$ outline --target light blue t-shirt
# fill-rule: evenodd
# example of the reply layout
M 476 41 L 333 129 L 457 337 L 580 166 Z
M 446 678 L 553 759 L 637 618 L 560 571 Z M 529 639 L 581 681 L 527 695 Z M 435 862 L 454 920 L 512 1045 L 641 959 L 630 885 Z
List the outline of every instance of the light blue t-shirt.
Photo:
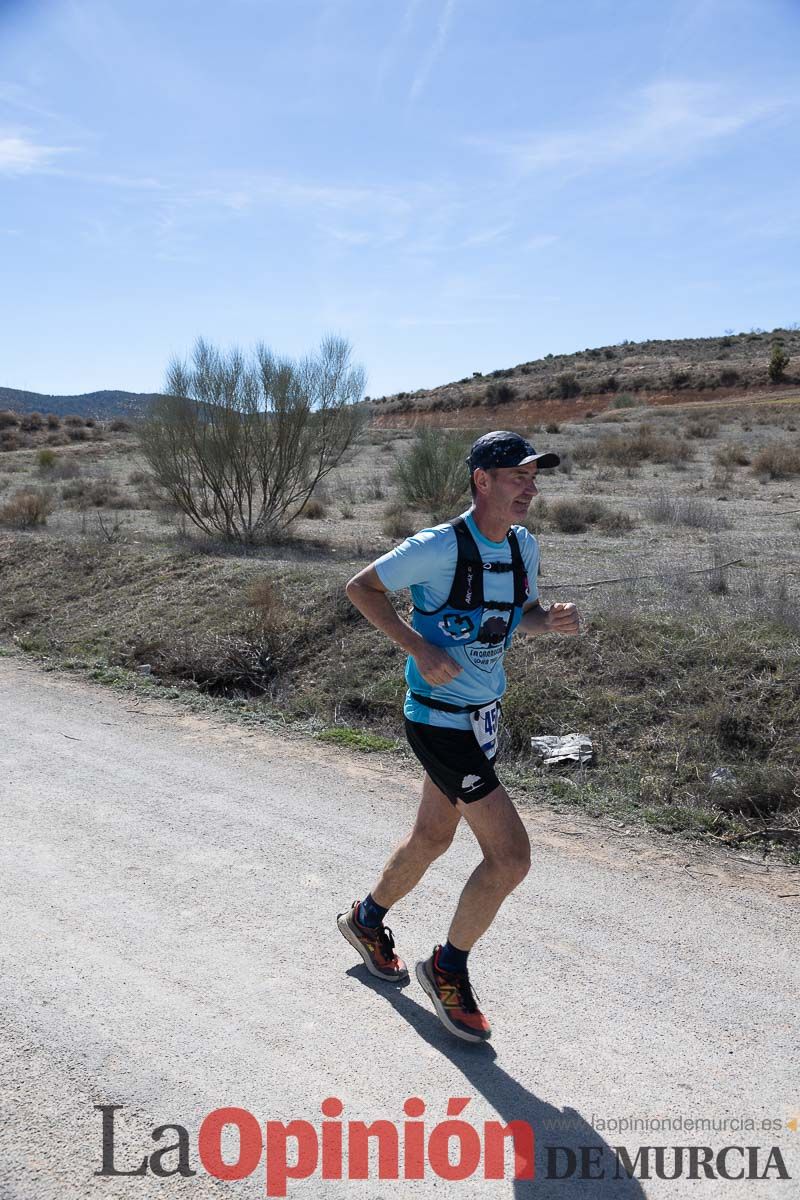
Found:
M 469 713 L 449 713 L 431 708 L 412 699 L 411 690 L 457 706 L 485 704 L 503 695 L 506 685 L 502 644 L 491 654 L 474 646 L 449 646 L 447 652 L 463 669 L 446 685 L 433 687 L 420 675 L 413 657 L 407 659 L 405 676 L 410 688 L 405 700 L 404 713 L 409 720 L 441 727 L 467 729 L 471 727 Z M 413 603 L 417 608 L 430 611 L 445 603 L 449 595 L 457 560 L 457 539 L 452 525 L 448 523 L 419 531 L 377 560 L 374 566 L 383 585 L 392 592 L 409 586 Z M 514 525 L 530 588 L 529 603 L 538 597 L 537 579 L 540 550 L 536 538 L 523 527 Z M 488 539 L 479 531 L 470 510 L 463 515 L 484 562 L 511 562 L 511 550 L 507 539 L 497 542 Z M 492 601 L 514 602 L 513 571 L 484 573 L 484 604 L 489 608 Z

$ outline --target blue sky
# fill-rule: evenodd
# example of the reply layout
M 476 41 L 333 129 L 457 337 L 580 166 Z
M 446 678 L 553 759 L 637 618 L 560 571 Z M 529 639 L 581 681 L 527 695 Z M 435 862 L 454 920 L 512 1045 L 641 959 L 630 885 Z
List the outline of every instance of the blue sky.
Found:
M 108 388 L 158 390 L 170 356 L 187 354 L 198 334 L 222 346 L 264 341 L 280 353 L 302 354 L 329 331 L 344 334 L 367 369 L 369 395 L 425 387 L 534 358 L 629 339 L 708 335 L 800 321 L 799 0 L 225 0 L 0 0 L 0 384 L 56 394 Z

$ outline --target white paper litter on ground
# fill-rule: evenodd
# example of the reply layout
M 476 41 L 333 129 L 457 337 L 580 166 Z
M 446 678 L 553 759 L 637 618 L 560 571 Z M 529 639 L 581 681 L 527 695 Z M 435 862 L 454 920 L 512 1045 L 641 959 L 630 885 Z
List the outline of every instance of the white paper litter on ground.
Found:
M 586 735 L 575 733 L 564 735 L 549 735 L 537 737 L 531 737 L 531 745 L 534 753 L 538 754 L 542 765 L 551 765 L 566 761 L 573 761 L 586 764 L 591 761 L 594 753 L 591 739 Z

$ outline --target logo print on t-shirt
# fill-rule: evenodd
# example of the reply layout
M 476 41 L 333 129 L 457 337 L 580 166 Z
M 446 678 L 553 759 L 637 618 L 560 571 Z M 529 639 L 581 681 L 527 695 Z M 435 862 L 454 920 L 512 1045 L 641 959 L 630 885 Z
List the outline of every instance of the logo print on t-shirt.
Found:
M 455 640 L 463 640 L 471 635 L 474 629 L 474 624 L 471 618 L 466 615 L 450 613 L 445 616 L 438 624 L 439 628 L 447 635 Z
M 479 632 L 477 640 L 482 643 L 494 645 L 504 641 L 507 633 L 508 624 L 505 618 L 497 615 L 493 615 L 484 620 Z

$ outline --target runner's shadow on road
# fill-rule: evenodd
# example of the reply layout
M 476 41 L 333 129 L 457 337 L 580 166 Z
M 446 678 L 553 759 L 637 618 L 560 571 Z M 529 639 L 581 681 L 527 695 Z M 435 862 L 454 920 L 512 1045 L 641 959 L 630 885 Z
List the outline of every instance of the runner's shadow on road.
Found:
M 398 1015 L 409 1024 L 416 1034 L 455 1066 L 475 1092 L 481 1094 L 505 1123 L 516 1119 L 528 1122 L 535 1132 L 535 1179 L 511 1181 L 515 1200 L 562 1198 L 568 1200 L 584 1197 L 604 1200 L 608 1197 L 623 1197 L 627 1200 L 645 1199 L 645 1193 L 638 1180 L 628 1178 L 610 1146 L 576 1110 L 569 1108 L 561 1110 L 536 1096 L 499 1065 L 496 1052 L 490 1044 L 471 1044 L 459 1041 L 445 1030 L 433 1012 L 407 993 L 407 987 L 393 987 L 377 981 L 360 964 L 345 972 L 348 976 L 367 987 L 389 1003 Z M 584 1148 L 594 1148 L 592 1173 L 605 1172 L 605 1178 L 580 1178 Z M 575 1156 L 574 1173 L 563 1178 L 571 1161 L 570 1152 Z M 637 1152 L 635 1146 L 628 1145 L 632 1162 Z M 471 1123 L 470 1113 L 466 1109 L 462 1118 Z M 622 1178 L 614 1177 L 618 1169 Z

